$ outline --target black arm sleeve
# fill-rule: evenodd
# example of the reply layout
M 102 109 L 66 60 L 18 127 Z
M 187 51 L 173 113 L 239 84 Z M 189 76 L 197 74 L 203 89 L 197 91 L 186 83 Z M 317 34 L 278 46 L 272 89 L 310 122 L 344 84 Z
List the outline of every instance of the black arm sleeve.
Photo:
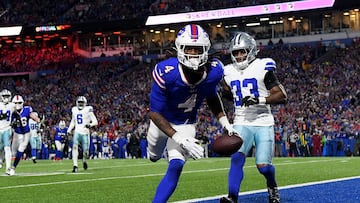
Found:
M 274 73 L 273 71 L 269 71 L 265 74 L 264 81 L 265 85 L 268 90 L 269 90 L 275 86 L 281 85 L 280 84 L 280 83 L 278 79 Z

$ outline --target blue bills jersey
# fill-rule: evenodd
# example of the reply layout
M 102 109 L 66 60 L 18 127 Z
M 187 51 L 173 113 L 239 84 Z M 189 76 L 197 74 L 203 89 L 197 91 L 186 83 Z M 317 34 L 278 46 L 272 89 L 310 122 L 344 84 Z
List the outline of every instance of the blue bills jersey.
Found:
M 29 123 L 30 115 L 32 111 L 32 107 L 28 106 L 24 106 L 20 113 L 19 112 L 21 119 L 20 126 L 16 126 L 14 127 L 14 131 L 19 134 L 23 134 L 31 132 L 30 131 Z
M 210 63 L 206 64 L 207 70 L 200 81 L 193 85 L 188 83 L 185 77 L 182 66 L 178 62 L 177 58 L 170 58 L 157 64 L 152 72 L 153 82 L 150 98 L 150 111 L 159 113 L 171 123 L 176 124 L 187 124 L 196 123 L 197 119 L 197 111 L 205 98 L 215 97 L 217 93 L 217 85 L 224 75 L 223 65 L 219 60 L 213 59 Z
M 55 127 L 55 133 L 54 140 L 57 141 L 61 141 L 59 142 L 64 143 L 66 139 L 65 139 L 67 135 L 67 131 L 68 129 L 66 126 L 64 129 L 60 129 L 60 127 Z

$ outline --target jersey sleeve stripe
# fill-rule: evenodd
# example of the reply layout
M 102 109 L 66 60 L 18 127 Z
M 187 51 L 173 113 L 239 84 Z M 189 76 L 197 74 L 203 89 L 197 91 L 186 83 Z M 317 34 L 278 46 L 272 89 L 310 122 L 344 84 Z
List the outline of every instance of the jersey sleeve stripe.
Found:
M 267 70 L 271 71 L 275 70 L 276 66 L 277 65 L 273 62 L 267 62 L 265 65 L 265 70 Z
M 165 82 L 158 74 L 156 70 L 157 69 L 154 69 L 152 74 L 153 76 L 154 81 L 158 84 L 160 88 L 165 89 Z

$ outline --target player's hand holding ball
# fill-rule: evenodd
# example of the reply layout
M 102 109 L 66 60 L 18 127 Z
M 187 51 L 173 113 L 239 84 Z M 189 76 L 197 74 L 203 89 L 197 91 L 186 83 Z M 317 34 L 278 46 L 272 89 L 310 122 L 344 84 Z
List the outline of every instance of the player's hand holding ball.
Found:
M 172 139 L 184 149 L 190 156 L 191 157 L 196 160 L 202 158 L 204 155 L 204 149 L 199 144 L 199 140 L 198 140 L 194 138 L 186 136 L 188 135 L 183 134 L 180 132 L 176 132 L 172 137 Z

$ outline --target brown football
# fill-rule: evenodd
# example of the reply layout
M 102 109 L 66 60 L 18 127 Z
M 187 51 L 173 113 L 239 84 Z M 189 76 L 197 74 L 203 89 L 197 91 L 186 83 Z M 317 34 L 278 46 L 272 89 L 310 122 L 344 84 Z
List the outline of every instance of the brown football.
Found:
M 235 135 L 231 136 L 225 135 L 221 135 L 223 136 L 218 136 L 215 140 L 213 144 L 213 148 L 214 152 L 215 152 L 222 155 L 230 155 L 238 151 L 242 145 L 243 144 L 243 140 L 238 136 Z

